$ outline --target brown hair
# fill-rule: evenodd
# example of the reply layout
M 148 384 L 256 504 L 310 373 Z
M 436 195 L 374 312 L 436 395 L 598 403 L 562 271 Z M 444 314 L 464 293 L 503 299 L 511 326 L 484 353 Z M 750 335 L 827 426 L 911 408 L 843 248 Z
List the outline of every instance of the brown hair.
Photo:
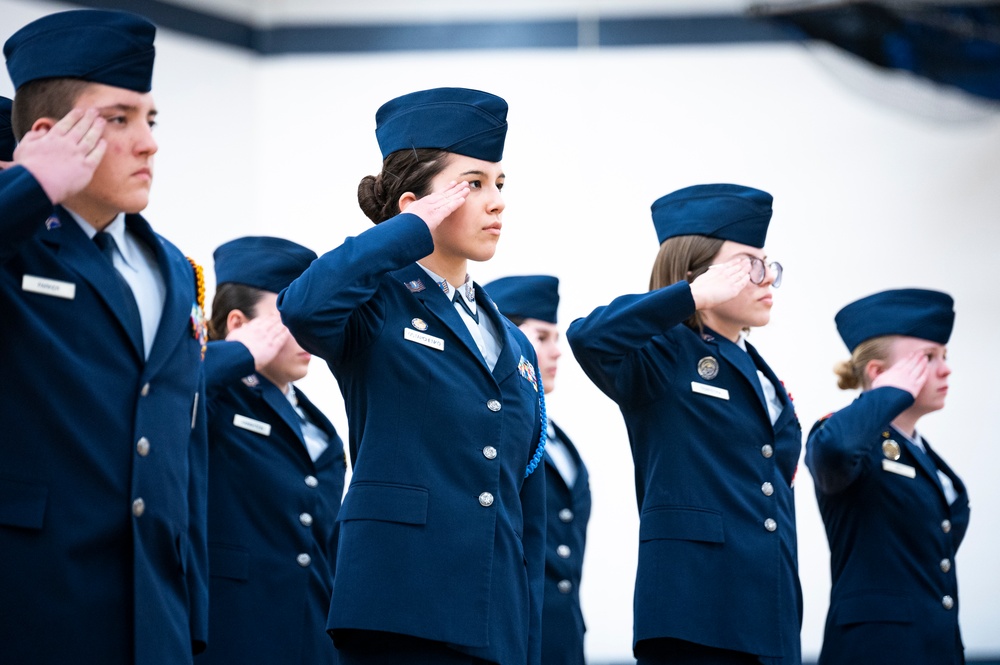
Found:
M 49 78 L 29 81 L 16 90 L 11 113 L 11 123 L 15 138 L 19 141 L 30 131 L 34 122 L 41 118 L 49 118 L 59 120 L 72 110 L 77 100 L 85 89 L 92 84 L 86 80 L 71 78 Z
M 888 359 L 891 346 L 897 336 L 893 335 L 872 338 L 861 342 L 853 351 L 850 359 L 836 363 L 834 367 L 834 372 L 837 376 L 838 387 L 843 390 L 849 390 L 859 388 L 867 389 L 871 387 L 865 369 L 872 360 L 884 361 Z
M 250 320 L 256 317 L 256 308 L 266 291 L 242 284 L 233 282 L 226 282 L 218 285 L 212 304 L 212 315 L 208 323 L 209 339 L 214 341 L 223 340 L 229 332 L 227 322 L 229 313 L 234 310 L 242 311 Z
M 358 185 L 358 201 L 363 212 L 376 224 L 391 218 L 400 213 L 398 204 L 400 196 L 409 191 L 419 198 L 430 193 L 431 182 L 446 166 L 449 153 L 438 149 L 413 149 L 398 151 L 390 154 L 384 161 L 381 173 L 377 176 L 366 175 Z
M 674 284 L 683 280 L 690 282 L 707 270 L 712 261 L 718 254 L 725 240 L 699 235 L 683 235 L 669 238 L 662 243 L 653 265 L 649 285 L 650 291 Z M 700 313 L 696 312 L 685 323 L 690 327 L 700 329 L 703 325 Z

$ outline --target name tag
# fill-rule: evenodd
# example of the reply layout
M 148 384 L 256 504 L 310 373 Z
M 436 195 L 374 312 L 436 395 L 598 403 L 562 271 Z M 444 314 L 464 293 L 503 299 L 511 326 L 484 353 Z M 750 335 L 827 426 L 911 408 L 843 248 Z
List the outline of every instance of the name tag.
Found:
M 405 327 L 404 332 L 404 339 L 441 351 L 444 349 L 444 340 L 440 338 L 429 335 Z
M 691 382 L 692 392 L 726 400 L 729 400 L 729 394 L 728 390 L 714 386 L 709 385 L 696 382 Z
M 882 466 L 883 470 L 910 478 L 915 478 L 916 472 L 914 467 L 891 460 L 887 459 L 882 459 Z
M 236 414 L 233 419 L 233 424 L 237 427 L 266 436 L 269 436 L 271 432 L 271 425 L 248 417 Z
M 36 293 L 70 300 L 74 299 L 76 286 L 74 283 L 40 277 L 26 274 L 22 279 L 22 290 L 28 292 Z

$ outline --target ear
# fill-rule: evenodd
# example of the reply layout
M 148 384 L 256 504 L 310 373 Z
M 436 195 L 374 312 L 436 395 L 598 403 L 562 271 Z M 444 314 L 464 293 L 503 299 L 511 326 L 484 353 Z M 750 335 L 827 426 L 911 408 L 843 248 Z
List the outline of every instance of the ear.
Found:
M 864 374 L 868 381 L 869 385 L 879 376 L 888 369 L 885 362 L 881 360 L 870 360 L 866 365 L 864 369 Z
M 406 208 L 419 198 L 412 192 L 406 192 L 402 194 L 398 200 L 398 207 L 401 212 L 405 211 Z
M 251 319 L 244 314 L 241 310 L 235 309 L 230 311 L 226 318 L 227 332 L 230 332 L 247 324 Z
M 56 123 L 57 121 L 51 118 L 45 117 L 36 119 L 31 127 L 30 131 L 39 131 L 46 132 L 52 128 Z

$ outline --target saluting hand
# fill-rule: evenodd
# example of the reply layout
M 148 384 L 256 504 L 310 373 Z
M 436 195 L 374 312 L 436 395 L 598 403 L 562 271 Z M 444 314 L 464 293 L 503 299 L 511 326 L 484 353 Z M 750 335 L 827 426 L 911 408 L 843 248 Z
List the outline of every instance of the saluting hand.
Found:
M 872 380 L 872 389 L 887 386 L 899 388 L 906 391 L 916 398 L 929 377 L 928 360 L 926 353 L 922 350 L 917 350 L 883 371 Z
M 738 256 L 724 263 L 710 266 L 706 272 L 696 278 L 690 285 L 691 292 L 697 310 L 709 309 L 726 302 L 737 296 L 750 281 L 750 260 L 744 256 Z
M 415 214 L 423 220 L 431 231 L 435 230 L 443 220 L 463 205 L 470 190 L 469 183 L 465 181 L 451 182 L 444 191 L 432 193 L 414 201 L 404 208 L 405 212 Z
M 232 330 L 226 335 L 226 341 L 234 341 L 242 343 L 249 350 L 255 361 L 255 368 L 258 372 L 275 358 L 291 335 L 287 328 L 282 324 L 279 313 L 268 314 L 259 316 Z
M 22 165 L 33 175 L 54 205 L 83 190 L 89 184 L 97 167 L 103 158 L 107 145 L 102 136 L 106 122 L 95 109 L 74 109 L 51 127 L 39 126 L 25 134 L 14 152 L 14 163 Z

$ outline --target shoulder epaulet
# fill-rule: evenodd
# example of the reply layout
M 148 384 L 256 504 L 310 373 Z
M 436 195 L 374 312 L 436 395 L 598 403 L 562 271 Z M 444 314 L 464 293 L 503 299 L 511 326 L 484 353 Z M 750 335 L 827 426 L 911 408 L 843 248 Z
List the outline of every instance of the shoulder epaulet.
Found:
M 204 359 L 207 348 L 207 322 L 205 312 L 205 284 L 203 267 L 188 255 L 187 259 L 193 270 L 196 299 L 192 307 L 191 318 L 192 334 L 201 346 L 201 358 Z

